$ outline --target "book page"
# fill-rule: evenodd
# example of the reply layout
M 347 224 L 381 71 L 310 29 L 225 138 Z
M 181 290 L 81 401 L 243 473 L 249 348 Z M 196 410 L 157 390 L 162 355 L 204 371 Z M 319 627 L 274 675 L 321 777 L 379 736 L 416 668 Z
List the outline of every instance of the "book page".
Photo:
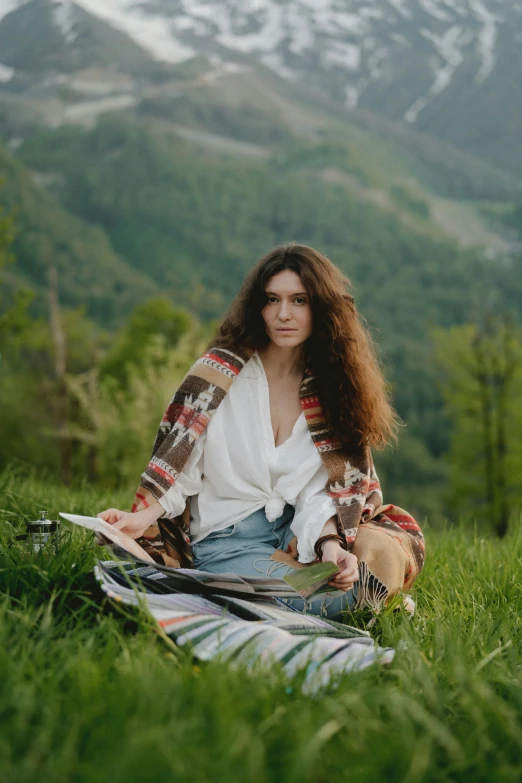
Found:
M 333 592 L 337 589 L 328 585 L 328 581 L 340 570 L 336 564 L 328 562 L 322 562 L 299 569 L 296 569 L 294 573 L 290 573 L 283 577 L 284 581 L 288 583 L 293 588 L 305 599 L 323 591 L 322 588 Z
M 135 557 L 148 562 L 154 563 L 154 561 L 146 551 L 132 538 L 98 517 L 94 517 L 84 516 L 60 512 L 60 516 L 70 522 L 79 526 L 101 534 L 114 543 L 120 546 Z

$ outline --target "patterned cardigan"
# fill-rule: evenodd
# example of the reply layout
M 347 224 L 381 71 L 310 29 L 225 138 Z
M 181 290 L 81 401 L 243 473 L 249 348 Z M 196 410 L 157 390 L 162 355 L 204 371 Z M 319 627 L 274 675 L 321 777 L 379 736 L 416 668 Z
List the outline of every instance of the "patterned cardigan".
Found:
M 306 370 L 300 390 L 300 400 L 313 441 L 319 452 L 328 475 L 325 491 L 336 502 L 338 531 L 346 538 L 349 550 L 354 545 L 359 525 L 372 521 L 372 525 L 386 528 L 397 537 L 406 537 L 411 560 L 408 580 L 410 584 L 421 569 L 424 561 L 424 540 L 419 526 L 409 514 L 393 506 L 383 506 L 381 489 L 368 446 L 343 447 L 325 419 L 317 391 L 316 377 Z M 214 347 L 196 361 L 185 377 L 166 410 L 155 439 L 151 459 L 141 478 L 132 510 L 137 511 L 160 499 L 176 481 L 191 453 L 196 440 L 206 428 L 230 387 L 253 353 L 243 348 L 232 351 Z M 190 512 L 188 502 L 185 512 L 174 520 L 163 518 L 149 527 L 139 542 L 156 561 L 177 567 L 192 567 L 193 563 L 190 542 Z

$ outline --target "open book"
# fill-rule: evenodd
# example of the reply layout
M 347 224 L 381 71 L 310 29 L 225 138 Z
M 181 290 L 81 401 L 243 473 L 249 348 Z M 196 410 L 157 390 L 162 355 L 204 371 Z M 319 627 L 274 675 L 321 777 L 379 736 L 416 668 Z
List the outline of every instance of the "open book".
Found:
M 90 530 L 103 537 L 105 545 L 120 556 L 131 555 L 133 559 L 149 566 L 143 569 L 143 579 L 152 582 L 160 576 L 153 577 L 155 573 L 161 575 L 162 591 L 166 588 L 179 592 L 239 594 L 249 598 L 263 597 L 310 598 L 324 592 L 336 592 L 327 583 L 339 570 L 334 563 L 319 563 L 298 569 L 281 579 L 254 577 L 248 577 L 232 573 L 218 574 L 193 569 L 173 568 L 157 564 L 135 540 L 98 517 L 90 517 L 60 512 L 60 516 L 69 522 Z

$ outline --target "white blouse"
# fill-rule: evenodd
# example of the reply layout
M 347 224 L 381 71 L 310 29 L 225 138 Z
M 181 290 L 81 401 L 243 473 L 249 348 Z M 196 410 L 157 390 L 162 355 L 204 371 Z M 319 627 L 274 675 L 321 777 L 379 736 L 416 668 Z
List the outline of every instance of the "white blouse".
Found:
M 263 507 L 268 521 L 272 522 L 282 515 L 286 502 L 296 508 L 291 527 L 297 538 L 299 561 L 305 563 L 315 560 L 314 545 L 326 521 L 336 513 L 335 505 L 324 489 L 327 479 L 327 473 L 317 449 L 312 440 L 304 413 L 299 416 L 288 439 L 276 447 L 270 418 L 269 389 L 261 358 L 255 352 L 235 380 L 204 431 L 196 441 L 190 457 L 175 483 L 159 501 L 165 510 L 167 519 L 183 513 L 187 496 L 192 496 L 190 532 L 192 542 L 197 543 L 211 533 L 241 521 Z

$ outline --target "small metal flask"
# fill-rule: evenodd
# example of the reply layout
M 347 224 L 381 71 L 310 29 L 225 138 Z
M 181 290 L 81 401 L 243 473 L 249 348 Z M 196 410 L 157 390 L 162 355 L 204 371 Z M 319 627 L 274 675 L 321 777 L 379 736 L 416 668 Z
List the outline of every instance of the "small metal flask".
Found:
M 60 543 L 60 522 L 56 520 L 50 520 L 46 519 L 47 511 L 40 511 L 40 519 L 26 523 L 27 536 L 25 537 L 27 550 L 32 553 L 47 552 L 55 554 L 59 551 Z

